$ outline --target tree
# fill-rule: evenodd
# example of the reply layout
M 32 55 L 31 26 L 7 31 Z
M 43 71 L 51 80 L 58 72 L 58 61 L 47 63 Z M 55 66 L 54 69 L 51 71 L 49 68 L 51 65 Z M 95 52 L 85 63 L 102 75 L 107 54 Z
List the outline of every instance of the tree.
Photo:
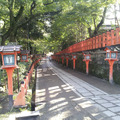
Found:
M 95 36 L 100 33 L 99 32 L 100 28 L 104 22 L 106 11 L 108 6 L 114 2 L 113 0 L 76 0 L 70 0 L 69 5 L 65 8 L 61 14 L 61 16 L 56 17 L 54 20 L 52 27 L 52 36 L 53 40 L 60 41 L 61 43 L 62 49 L 64 49 L 72 44 L 73 44 L 80 41 L 85 40 L 86 38 Z
M 31 21 L 36 19 L 36 20 L 46 16 L 49 15 L 53 15 L 57 14 L 62 10 L 56 10 L 55 4 L 54 0 L 53 1 L 49 0 L 46 1 L 48 2 L 45 2 L 37 0 L 28 0 L 30 1 L 22 0 L 18 0 L 20 1 L 14 0 L 0 0 L 0 7 L 1 15 L 0 19 L 5 22 L 4 23 L 4 24 L 2 32 L 2 40 L 1 44 L 4 45 L 6 40 L 9 39 L 9 42 L 15 42 L 15 40 L 17 33 L 18 29 L 19 29 L 27 24 Z M 54 8 L 53 6 L 54 4 Z

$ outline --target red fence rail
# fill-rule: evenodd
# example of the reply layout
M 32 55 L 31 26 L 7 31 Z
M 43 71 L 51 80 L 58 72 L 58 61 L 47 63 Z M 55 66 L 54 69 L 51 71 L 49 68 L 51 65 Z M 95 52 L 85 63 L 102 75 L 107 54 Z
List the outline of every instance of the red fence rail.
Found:
M 100 48 L 104 48 L 106 46 L 119 45 L 120 43 L 120 28 L 116 28 L 116 30 L 112 30 L 108 31 L 107 32 L 100 35 L 94 36 L 96 37 L 89 38 L 85 40 L 78 43 L 74 44 L 67 48 L 55 54 L 58 55 L 68 53 L 72 53 L 84 51 L 96 49 Z
M 14 102 L 14 106 L 25 106 L 26 102 L 25 104 L 25 96 L 27 93 L 28 86 L 33 72 L 33 70 L 35 66 L 40 60 L 39 58 L 38 60 L 37 60 L 33 63 L 32 64 L 25 78 L 24 77 L 24 82 L 21 84 L 20 91 L 17 96 Z

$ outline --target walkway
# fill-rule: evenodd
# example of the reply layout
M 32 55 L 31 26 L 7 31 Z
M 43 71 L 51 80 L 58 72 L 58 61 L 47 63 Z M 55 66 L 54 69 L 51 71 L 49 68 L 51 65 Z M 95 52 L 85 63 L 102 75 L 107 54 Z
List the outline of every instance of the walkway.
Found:
M 119 120 L 120 118 L 120 88 L 117 86 L 111 86 L 109 83 L 102 82 L 102 84 L 99 84 L 99 86 L 104 85 L 105 87 L 106 83 L 108 86 L 102 90 L 103 87 L 101 87 L 97 88 L 97 84 L 95 82 L 95 86 L 91 85 L 93 83 L 91 82 L 90 84 L 88 83 L 81 79 L 80 80 L 79 72 L 77 72 L 77 73 L 72 70 L 66 70 L 68 69 L 63 70 L 57 67 L 49 61 L 44 60 L 41 62 L 41 66 L 38 69 L 37 80 L 37 84 L 36 93 L 37 91 L 36 98 L 36 106 L 37 104 L 36 110 L 40 110 L 40 116 L 41 120 L 106 120 Z M 85 79 L 83 76 L 86 76 L 86 81 L 89 77 L 94 82 L 95 78 L 82 74 L 81 76 Z M 115 89 L 112 93 L 112 87 Z M 101 82 L 96 80 L 96 82 L 101 83 Z

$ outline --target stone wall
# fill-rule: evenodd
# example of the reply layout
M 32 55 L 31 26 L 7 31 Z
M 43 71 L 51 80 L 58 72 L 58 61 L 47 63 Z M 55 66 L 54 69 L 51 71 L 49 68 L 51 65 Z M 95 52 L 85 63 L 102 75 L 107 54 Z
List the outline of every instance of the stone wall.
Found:
M 108 81 L 109 79 L 109 65 L 108 61 L 106 61 L 104 60 L 106 56 L 106 53 L 95 53 L 91 54 L 91 57 L 92 61 L 90 61 L 89 66 L 89 74 L 103 79 Z M 114 63 L 113 72 L 113 78 L 115 83 L 120 84 L 120 61 L 118 61 Z M 76 62 L 76 70 L 81 72 L 86 73 L 86 65 L 84 61 L 83 60 L 83 55 L 81 54 L 79 54 L 77 59 Z M 68 67 L 72 69 L 73 67 L 73 63 L 72 59 L 70 59 L 68 65 Z M 118 55 L 118 59 L 120 60 L 120 52 Z M 64 61 L 64 65 L 66 65 L 66 61 Z M 61 63 L 61 60 L 60 61 Z

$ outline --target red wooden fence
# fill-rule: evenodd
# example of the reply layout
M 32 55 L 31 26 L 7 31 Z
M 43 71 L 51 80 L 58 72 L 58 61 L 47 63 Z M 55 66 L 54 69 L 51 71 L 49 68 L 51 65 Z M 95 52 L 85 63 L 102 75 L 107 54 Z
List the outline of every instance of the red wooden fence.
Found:
M 120 44 L 120 28 L 116 28 L 116 30 L 112 30 L 108 31 L 107 32 L 102 34 L 103 35 L 100 35 L 90 38 L 87 39 L 78 43 L 74 44 L 67 48 L 55 54 L 58 55 L 68 53 L 73 53 L 83 51 L 91 50 L 100 48 L 104 48 L 105 46 L 109 46 L 116 45 Z
M 14 106 L 25 106 L 26 102 L 25 104 L 25 94 L 27 94 L 27 91 L 30 80 L 33 72 L 33 70 L 35 66 L 40 60 L 41 59 L 39 59 L 35 61 L 30 68 L 25 78 L 24 77 L 24 82 L 25 83 L 21 84 L 20 91 L 17 96 L 14 102 Z

